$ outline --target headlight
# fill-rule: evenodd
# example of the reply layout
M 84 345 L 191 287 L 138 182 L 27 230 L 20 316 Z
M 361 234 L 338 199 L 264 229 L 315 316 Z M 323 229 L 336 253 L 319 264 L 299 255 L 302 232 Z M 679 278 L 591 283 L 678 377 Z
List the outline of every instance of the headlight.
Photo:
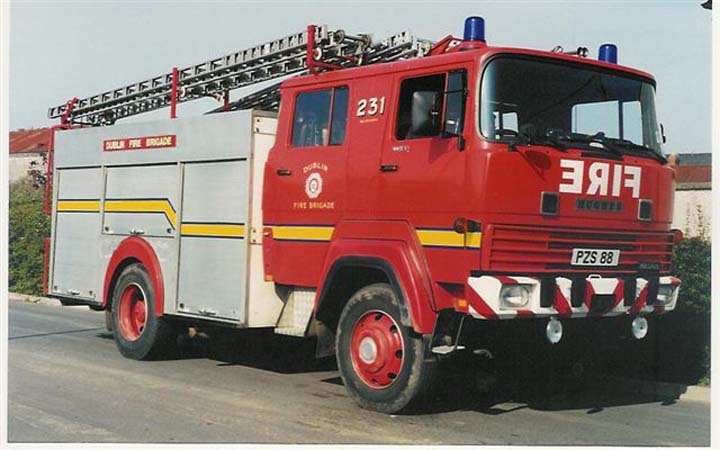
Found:
M 662 306 L 670 304 L 672 302 L 675 290 L 675 286 L 671 285 L 659 285 L 658 292 L 656 302 L 657 305 Z
M 506 285 L 501 288 L 500 293 L 501 307 L 510 308 L 521 308 L 527 305 L 530 297 L 530 287 L 525 285 Z

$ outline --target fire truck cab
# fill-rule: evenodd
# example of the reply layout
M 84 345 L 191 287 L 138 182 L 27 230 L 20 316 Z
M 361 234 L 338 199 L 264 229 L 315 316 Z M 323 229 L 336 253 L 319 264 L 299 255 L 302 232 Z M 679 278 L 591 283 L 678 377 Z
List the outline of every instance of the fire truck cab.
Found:
M 166 346 L 178 323 L 217 323 L 241 328 L 272 327 L 281 334 L 318 337 L 320 355 L 336 353 L 339 370 L 348 392 L 362 407 L 392 413 L 412 405 L 430 386 L 437 358 L 462 349 L 462 324 L 473 319 L 482 323 L 507 319 L 541 322 L 548 342 L 557 343 L 563 338 L 563 324 L 583 318 L 628 317 L 628 332 L 640 340 L 648 332 L 647 316 L 674 309 L 680 281 L 669 274 L 673 245 L 682 236 L 671 228 L 675 174 L 660 152 L 664 137 L 654 113 L 655 80 L 647 73 L 619 65 L 614 45 L 601 46 L 598 61 L 586 57 L 587 49 L 567 53 L 487 46 L 481 17 L 468 18 L 463 39 L 445 38 L 426 57 L 313 73 L 287 80 L 281 85 L 279 114 L 235 112 L 159 123 L 62 131 L 57 137 L 50 295 L 107 310 L 122 354 L 139 359 L 150 357 Z M 90 293 L 56 282 L 63 276 L 70 280 L 90 276 Z M 82 147 L 98 158 L 79 163 L 68 156 Z M 88 259 L 66 247 L 94 241 Z

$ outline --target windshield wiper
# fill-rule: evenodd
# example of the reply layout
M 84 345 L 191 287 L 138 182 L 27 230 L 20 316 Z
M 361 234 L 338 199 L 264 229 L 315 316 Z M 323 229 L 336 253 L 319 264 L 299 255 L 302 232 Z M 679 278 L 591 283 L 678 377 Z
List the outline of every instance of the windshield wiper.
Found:
M 668 161 L 663 155 L 657 152 L 653 149 L 633 142 L 629 140 L 618 138 L 604 138 L 613 144 L 619 147 L 644 153 L 645 154 L 649 154 L 655 159 L 664 164 Z
M 577 147 L 584 150 L 609 153 L 621 159 L 625 153 L 621 149 L 627 149 L 648 153 L 657 160 L 663 163 L 667 162 L 665 158 L 650 148 L 640 145 L 628 140 L 606 137 L 604 132 L 599 132 L 593 135 L 568 133 L 561 129 L 548 129 L 543 136 L 538 134 L 532 126 L 531 128 L 518 131 L 504 129 L 499 131 L 502 136 L 513 136 L 508 143 L 510 151 L 517 151 L 517 146 L 540 145 L 551 146 L 564 152 L 573 147 Z
M 512 151 L 517 151 L 517 146 L 540 145 L 550 146 L 558 149 L 564 152 L 568 150 L 569 145 L 549 133 L 543 136 L 538 136 L 533 126 L 532 127 L 526 128 L 522 126 L 520 131 L 516 132 L 513 130 L 501 130 L 504 134 L 509 135 L 514 137 L 508 142 L 509 149 Z
M 586 143 L 589 149 L 604 151 L 620 157 L 623 157 L 623 152 L 619 149 L 607 138 L 605 136 L 604 132 L 599 132 L 593 135 L 574 135 L 572 139 L 579 142 Z
M 603 152 L 622 157 L 623 152 L 614 145 L 609 139 L 605 137 L 604 132 L 599 132 L 593 135 L 589 135 L 572 133 L 568 133 L 561 129 L 554 129 L 552 128 L 547 130 L 544 137 L 546 141 L 553 142 L 562 145 L 566 148 L 575 147 L 584 150 Z
M 625 139 L 615 138 L 610 138 L 605 136 L 604 132 L 599 132 L 594 135 L 573 135 L 573 140 L 586 143 L 590 149 L 603 150 L 609 153 L 622 157 L 625 153 L 620 149 L 639 151 L 645 154 L 649 154 L 655 159 L 662 163 L 668 162 L 664 157 L 648 147 L 646 147 Z M 592 144 L 601 144 L 601 147 Z

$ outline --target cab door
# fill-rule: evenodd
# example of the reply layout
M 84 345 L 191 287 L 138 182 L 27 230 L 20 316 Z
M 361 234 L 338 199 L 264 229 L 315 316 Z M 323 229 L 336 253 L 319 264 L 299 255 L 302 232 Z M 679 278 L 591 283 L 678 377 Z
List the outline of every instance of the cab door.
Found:
M 272 193 L 265 192 L 264 214 L 266 226 L 272 229 L 273 238 L 266 256 L 266 270 L 269 262 L 273 278 L 276 282 L 305 286 L 313 286 L 324 261 L 324 257 L 337 221 L 344 211 L 346 183 L 345 163 L 347 155 L 346 131 L 349 90 L 347 86 L 340 85 L 295 92 L 291 115 L 280 123 L 291 123 L 279 139 L 285 139 L 271 151 L 266 168 L 266 190 L 271 189 Z
M 395 122 L 390 128 L 391 133 L 383 148 L 380 168 L 382 209 L 388 212 L 401 212 L 405 215 L 414 212 L 423 216 L 422 222 L 433 221 L 432 216 L 439 212 L 467 210 L 464 192 L 466 177 L 464 141 L 461 137 L 466 106 L 466 85 L 467 73 L 464 69 L 403 76 L 395 81 L 400 85 L 394 110 Z M 436 224 L 424 223 L 429 226 L 440 226 Z

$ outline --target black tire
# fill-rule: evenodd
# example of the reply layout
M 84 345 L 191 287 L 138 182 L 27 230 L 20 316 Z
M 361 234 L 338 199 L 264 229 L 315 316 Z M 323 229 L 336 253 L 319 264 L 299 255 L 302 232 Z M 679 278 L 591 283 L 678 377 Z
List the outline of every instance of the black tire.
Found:
M 116 344 L 121 354 L 129 359 L 140 360 L 156 359 L 168 356 L 175 345 L 175 328 L 166 318 L 155 316 L 155 294 L 147 271 L 141 263 L 136 263 L 126 267 L 122 272 L 119 277 L 113 293 L 112 306 L 112 327 Z M 123 294 L 131 289 L 140 291 L 145 305 L 145 317 L 144 324 L 133 332 L 127 324 L 121 324 L 121 301 L 123 301 Z
M 389 284 L 380 283 L 364 287 L 355 293 L 346 304 L 339 319 L 336 337 L 336 353 L 339 372 L 350 395 L 360 406 L 366 409 L 390 414 L 410 409 L 418 403 L 427 392 L 432 383 L 435 366 L 434 361 L 426 357 L 422 337 L 409 328 L 402 325 L 400 318 L 399 300 L 393 288 Z M 382 345 L 376 345 L 381 339 L 373 340 L 374 357 L 368 359 L 373 363 L 378 359 L 391 362 L 377 372 L 382 379 L 368 382 L 367 377 L 375 375 L 360 369 L 361 347 L 353 343 L 354 329 L 358 327 L 358 336 L 362 336 L 365 321 L 369 322 L 371 327 L 389 328 L 389 334 L 402 349 L 402 355 L 398 356 L 392 345 L 386 345 L 389 351 L 384 351 Z M 387 372 L 387 377 L 382 377 L 382 371 L 396 362 L 391 361 L 392 354 L 399 358 L 399 373 Z M 373 320 L 377 321 L 379 325 L 371 324 Z M 371 386 L 375 382 L 379 384 Z

